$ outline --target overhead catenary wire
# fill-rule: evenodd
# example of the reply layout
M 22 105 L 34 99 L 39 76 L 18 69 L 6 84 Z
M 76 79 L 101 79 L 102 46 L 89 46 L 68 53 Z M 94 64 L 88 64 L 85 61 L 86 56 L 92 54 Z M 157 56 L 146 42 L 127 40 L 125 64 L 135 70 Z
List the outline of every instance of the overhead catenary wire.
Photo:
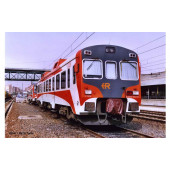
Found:
M 140 55 L 151 51 L 162 47 L 166 45 L 167 44 L 163 44 L 163 45 L 158 46 L 148 50 L 140 53 L 137 55 Z
M 135 50 L 136 50 L 145 46 L 158 40 L 166 36 L 167 35 L 163 35 L 163 36 L 157 38 L 153 40 L 148 42 L 148 43 L 142 45 L 134 49 Z
M 69 47 L 68 45 L 68 49 L 67 47 L 66 50 L 64 50 L 62 54 L 59 55 L 59 59 L 71 46 L 72 48 L 72 46 L 84 33 L 83 31 L 72 43 Z
M 146 59 L 141 58 L 143 59 L 141 61 L 140 59 L 140 63 L 142 61 L 150 60 L 151 58 L 155 58 L 163 56 L 165 56 L 165 54 L 166 53 L 155 56 L 150 57 Z M 147 55 L 147 57 L 148 57 L 148 56 Z
M 76 49 L 86 41 L 93 35 L 96 33 L 94 32 L 92 33 L 88 36 L 79 44 L 66 55 L 62 58 L 64 59 Z M 54 62 L 60 58 L 58 57 L 52 62 Z M 52 64 L 48 65 L 49 66 Z
M 84 40 L 77 46 L 69 53 L 62 59 L 64 59 L 76 49 L 81 45 L 94 34 L 96 33 L 94 31 L 93 33 L 86 37 L 86 39 Z
M 152 64 L 155 63 L 160 62 L 160 60 L 157 60 L 155 61 L 154 61 L 150 63 L 148 63 L 142 64 L 142 67 L 146 65 Z M 161 60 L 162 61 L 166 62 L 166 60 Z
M 143 67 L 142 65 L 141 68 L 144 68 L 154 66 L 164 64 L 167 62 L 162 62 L 164 63 L 155 64 Z
M 85 33 L 83 32 L 69 45 L 59 56 L 60 57 L 58 57 L 50 63 L 47 67 L 49 66 L 53 63 L 59 58 L 71 47 L 72 47 L 72 45 Z M 46 67 L 45 66 L 45 68 L 46 68 Z

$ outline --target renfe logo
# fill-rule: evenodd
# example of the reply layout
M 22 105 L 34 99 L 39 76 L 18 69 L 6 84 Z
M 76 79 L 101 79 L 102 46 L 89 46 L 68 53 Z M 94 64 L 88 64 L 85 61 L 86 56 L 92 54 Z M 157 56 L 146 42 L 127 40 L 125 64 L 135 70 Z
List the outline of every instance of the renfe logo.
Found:
M 110 83 L 104 83 L 100 86 L 104 89 L 108 89 L 106 88 L 110 89 Z

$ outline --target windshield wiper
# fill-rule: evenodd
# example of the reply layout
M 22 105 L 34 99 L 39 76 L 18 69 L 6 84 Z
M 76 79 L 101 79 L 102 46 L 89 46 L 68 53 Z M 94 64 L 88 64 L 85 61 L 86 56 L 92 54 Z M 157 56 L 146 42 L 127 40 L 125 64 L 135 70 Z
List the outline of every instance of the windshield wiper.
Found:
M 131 62 L 128 61 L 130 60 L 122 60 L 128 63 L 133 67 L 136 69 L 136 65 L 135 67 Z
M 136 69 L 136 65 L 135 67 L 132 63 L 128 62 L 130 65 Z
M 91 68 L 95 60 L 93 61 L 92 62 L 87 69 L 88 70 Z

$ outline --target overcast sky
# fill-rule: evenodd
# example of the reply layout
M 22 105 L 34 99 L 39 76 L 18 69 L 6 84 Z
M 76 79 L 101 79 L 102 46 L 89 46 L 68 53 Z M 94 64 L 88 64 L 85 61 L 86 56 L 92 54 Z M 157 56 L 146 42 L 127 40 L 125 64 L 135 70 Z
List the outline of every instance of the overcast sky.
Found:
M 58 58 L 63 57 L 69 53 L 73 49 L 78 45 L 87 37 L 91 34 L 90 32 L 82 34 L 82 35 L 62 56 L 60 56 L 74 41 L 82 32 L 35 32 L 8 32 L 5 36 L 6 41 L 5 44 L 5 68 L 19 68 L 42 69 L 51 69 L 54 63 Z M 165 54 L 165 50 L 166 46 L 161 46 L 166 44 L 165 37 L 161 37 L 166 34 L 163 32 L 96 32 L 86 41 L 67 57 L 74 56 L 78 50 L 88 46 L 102 44 L 108 44 L 121 46 L 130 49 L 135 50 L 139 55 L 140 60 L 142 68 L 142 74 L 145 74 L 158 72 L 165 71 L 166 59 Z M 22 82 L 13 82 L 7 81 L 6 84 L 11 84 L 11 83 L 15 86 L 22 87 Z M 30 82 L 24 82 L 23 84 L 24 88 L 30 84 Z M 135 49 L 141 46 L 141 48 Z

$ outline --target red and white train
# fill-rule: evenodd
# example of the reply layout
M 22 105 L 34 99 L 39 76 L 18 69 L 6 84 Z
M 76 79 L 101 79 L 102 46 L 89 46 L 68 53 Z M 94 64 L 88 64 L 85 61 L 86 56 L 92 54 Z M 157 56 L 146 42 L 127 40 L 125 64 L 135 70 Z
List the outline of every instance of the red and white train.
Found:
M 51 72 L 45 72 L 40 80 L 37 84 L 37 101 L 39 105 L 56 110 L 60 114 L 66 115 L 67 119 L 75 119 L 87 125 L 111 125 L 117 122 L 124 122 L 132 120 L 131 114 L 135 113 L 136 114 L 140 112 L 139 107 L 141 103 L 140 66 L 138 55 L 133 51 L 122 47 L 111 45 L 98 45 L 85 48 L 77 52 L 76 56 L 68 59 L 61 59 L 55 63 Z
M 37 88 L 36 84 L 32 84 L 28 87 L 27 92 L 27 99 L 29 103 L 35 103 L 37 99 L 37 89 L 35 88 Z

